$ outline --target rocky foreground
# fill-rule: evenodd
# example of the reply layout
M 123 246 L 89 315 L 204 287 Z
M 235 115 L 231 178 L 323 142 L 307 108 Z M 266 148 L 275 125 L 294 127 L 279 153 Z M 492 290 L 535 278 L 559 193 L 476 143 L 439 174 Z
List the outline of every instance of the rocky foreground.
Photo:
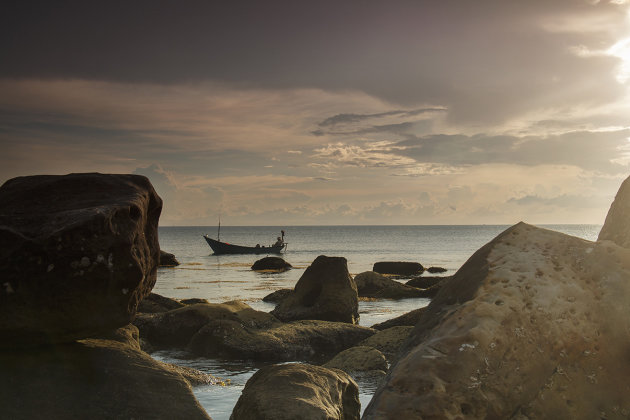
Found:
M 0 403 L 2 417 L 17 419 L 60 418 L 209 418 L 191 393 L 191 383 L 212 383 L 212 377 L 155 361 L 143 349 L 179 347 L 199 356 L 259 360 L 270 364 L 250 378 L 232 414 L 232 419 L 359 419 L 358 388 L 351 375 L 360 371 L 385 377 L 363 416 L 367 419 L 490 418 L 522 419 L 535 418 L 628 418 L 630 411 L 629 358 L 630 350 L 630 179 L 623 183 L 596 243 L 521 223 L 511 227 L 476 252 L 452 277 L 418 277 L 404 285 L 378 273 L 396 270 L 419 272 L 425 268 L 414 264 L 375 265 L 375 270 L 351 278 L 344 258 L 319 256 L 292 289 L 272 295 L 278 304 L 272 313 L 256 311 L 242 302 L 209 303 L 204 300 L 175 301 L 151 293 L 160 257 L 157 230 L 161 201 L 146 178 L 129 175 L 74 174 L 65 176 L 24 177 L 8 181 L 0 189 Z M 433 297 L 430 305 L 368 329 L 357 325 L 359 296 L 371 298 Z M 311 363 L 276 364 L 297 359 Z

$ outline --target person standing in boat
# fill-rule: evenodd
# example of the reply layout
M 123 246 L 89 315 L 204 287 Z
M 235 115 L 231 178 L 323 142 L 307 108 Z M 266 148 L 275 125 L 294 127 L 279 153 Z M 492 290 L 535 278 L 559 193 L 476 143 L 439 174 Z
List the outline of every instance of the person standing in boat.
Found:
M 284 244 L 284 237 L 285 233 L 284 230 L 281 230 L 281 237 L 277 237 L 277 241 L 276 242 L 273 246 L 280 246 Z

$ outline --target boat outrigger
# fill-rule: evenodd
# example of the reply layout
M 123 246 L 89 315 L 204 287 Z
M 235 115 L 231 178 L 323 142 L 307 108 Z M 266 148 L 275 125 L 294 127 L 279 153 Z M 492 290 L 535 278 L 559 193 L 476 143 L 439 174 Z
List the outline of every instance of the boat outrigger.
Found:
M 284 235 L 285 233 L 282 229 L 281 233 L 282 237 L 277 237 L 277 241 L 273 245 L 267 246 L 255 245 L 257 246 L 246 246 L 236 245 L 220 241 L 220 232 L 217 236 L 217 240 L 211 238 L 207 235 L 202 235 L 214 252 L 214 255 L 231 254 L 265 254 L 272 253 L 279 254 L 284 250 L 286 250 L 288 243 L 284 242 Z

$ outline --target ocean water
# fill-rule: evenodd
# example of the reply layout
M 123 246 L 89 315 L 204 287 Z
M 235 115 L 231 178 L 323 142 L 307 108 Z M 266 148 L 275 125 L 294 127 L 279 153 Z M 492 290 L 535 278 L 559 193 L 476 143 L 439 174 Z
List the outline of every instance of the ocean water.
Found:
M 251 264 L 266 255 L 214 255 L 202 235 L 217 236 L 217 227 L 159 227 L 160 246 L 163 250 L 175 254 L 181 265 L 174 268 L 159 268 L 154 292 L 172 298 L 204 298 L 213 303 L 219 303 L 231 300 L 242 300 L 257 310 L 270 311 L 275 306 L 260 299 L 279 288 L 292 288 L 309 265 L 319 255 L 346 257 L 351 275 L 371 270 L 374 263 L 380 261 L 404 261 L 419 262 L 426 267 L 439 266 L 448 270 L 444 275 L 453 274 L 474 252 L 510 226 L 492 225 L 462 225 L 432 226 L 325 226 L 245 227 L 223 226 L 220 233 L 222 241 L 242 245 L 271 245 L 284 229 L 288 246 L 282 257 L 295 268 L 283 273 L 262 273 L 251 271 Z M 230 381 L 227 386 L 211 385 L 194 387 L 194 394 L 214 420 L 227 420 L 246 382 L 262 365 L 249 361 L 236 361 L 201 358 L 192 358 L 184 351 L 161 351 L 151 354 L 157 359 L 195 368 Z M 360 325 L 369 326 L 427 305 L 428 299 L 419 298 L 396 301 L 390 300 L 363 302 L 359 303 Z M 541 225 L 540 227 L 591 240 L 596 239 L 602 225 Z M 378 384 L 375 378 L 355 378 L 359 384 L 362 409 L 366 407 Z

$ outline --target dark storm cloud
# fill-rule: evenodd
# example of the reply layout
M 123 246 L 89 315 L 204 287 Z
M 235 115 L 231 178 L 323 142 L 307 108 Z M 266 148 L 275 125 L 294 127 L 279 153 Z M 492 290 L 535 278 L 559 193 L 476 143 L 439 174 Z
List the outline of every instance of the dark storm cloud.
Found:
M 611 75 L 593 80 L 592 75 L 610 74 L 617 61 L 609 57 L 579 57 L 568 53 L 568 47 L 582 44 L 589 47 L 613 44 L 615 25 L 624 20 L 624 10 L 620 5 L 571 0 L 507 2 L 503 0 L 466 1 L 323 1 L 312 2 L 278 1 L 220 2 L 194 1 L 110 2 L 5 2 L 2 8 L 0 77 L 72 78 L 138 82 L 170 83 L 215 80 L 255 87 L 314 87 L 326 89 L 357 89 L 399 104 L 432 104 L 448 106 L 450 119 L 497 121 L 530 108 L 532 103 L 553 103 L 548 90 L 565 91 L 563 99 L 582 104 L 584 96 L 593 104 L 608 101 L 620 94 Z M 608 29 L 582 31 L 578 28 L 549 31 L 542 28 L 543 20 L 566 16 L 579 17 L 608 15 Z

